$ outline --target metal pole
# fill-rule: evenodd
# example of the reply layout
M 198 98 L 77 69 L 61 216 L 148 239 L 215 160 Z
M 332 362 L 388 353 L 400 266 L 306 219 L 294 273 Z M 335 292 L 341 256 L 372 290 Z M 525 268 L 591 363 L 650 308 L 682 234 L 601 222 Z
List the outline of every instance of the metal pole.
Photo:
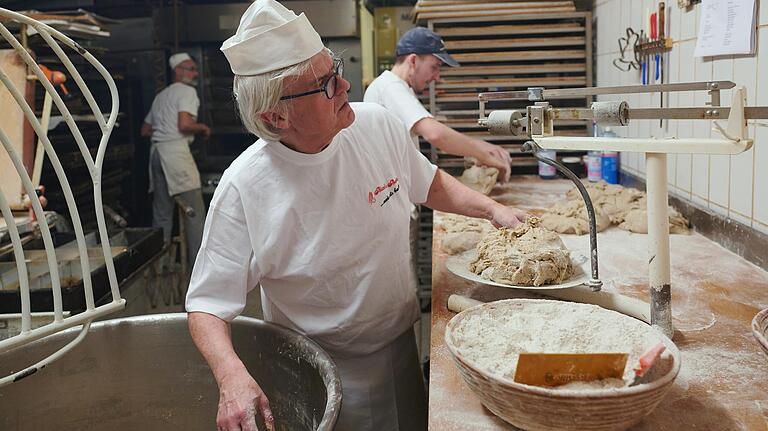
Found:
M 671 298 L 670 255 L 669 235 L 667 175 L 667 153 L 646 153 L 648 230 L 649 250 L 649 281 L 651 301 L 651 324 L 671 339 L 673 334 L 672 323 Z
M 601 291 L 602 283 L 599 278 L 597 238 L 596 219 L 594 208 L 591 198 L 581 180 L 571 171 L 556 160 L 551 159 L 545 156 L 540 153 L 541 148 L 537 145 L 535 141 L 526 141 L 522 147 L 522 151 L 532 153 L 535 158 L 555 168 L 571 180 L 579 191 L 584 201 L 588 216 L 590 232 L 590 249 L 591 279 L 585 284 L 595 291 Z

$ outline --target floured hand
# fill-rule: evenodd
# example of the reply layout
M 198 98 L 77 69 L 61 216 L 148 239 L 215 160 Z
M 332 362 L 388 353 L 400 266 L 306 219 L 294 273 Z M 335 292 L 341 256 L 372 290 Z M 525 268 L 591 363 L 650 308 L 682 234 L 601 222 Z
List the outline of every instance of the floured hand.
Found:
M 505 183 L 509 181 L 511 172 L 511 158 L 507 150 L 500 146 L 484 142 L 482 148 L 481 147 L 482 155 L 478 159 L 478 163 L 483 166 L 487 166 L 497 168 L 499 171 L 498 181 L 502 183 Z
M 254 379 L 247 375 L 247 379 L 240 376 L 234 376 L 224 381 L 220 388 L 220 397 L 216 422 L 218 431 L 263 431 L 257 425 L 257 416 L 262 417 L 267 431 L 274 431 L 274 420 L 267 397 Z
M 495 205 L 490 222 L 497 228 L 506 227 L 513 228 L 524 222 L 528 217 L 527 213 L 516 208 L 505 206 L 500 204 L 496 206 Z

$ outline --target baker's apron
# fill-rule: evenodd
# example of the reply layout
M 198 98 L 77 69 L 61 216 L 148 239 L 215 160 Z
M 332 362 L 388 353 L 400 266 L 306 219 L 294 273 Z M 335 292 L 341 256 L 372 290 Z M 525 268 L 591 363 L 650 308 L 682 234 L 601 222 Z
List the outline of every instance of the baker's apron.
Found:
M 342 406 L 335 431 L 425 431 L 427 427 L 427 410 L 425 389 L 413 329 L 411 328 L 402 334 L 390 344 L 380 350 L 365 356 L 350 358 L 333 358 L 341 377 L 343 397 Z
M 153 153 L 156 152 L 159 156 L 168 187 L 169 194 L 172 196 L 188 191 L 201 188 L 201 184 L 200 175 L 192 155 L 189 148 L 189 141 L 185 138 L 176 140 L 153 142 L 150 151 L 150 164 Z M 153 192 L 154 188 L 154 182 L 150 174 L 149 193 Z

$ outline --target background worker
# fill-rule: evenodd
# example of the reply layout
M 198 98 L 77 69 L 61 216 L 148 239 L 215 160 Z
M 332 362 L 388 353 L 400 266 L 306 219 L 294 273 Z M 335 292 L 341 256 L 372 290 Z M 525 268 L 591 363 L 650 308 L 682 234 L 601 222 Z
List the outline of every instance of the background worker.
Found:
M 459 63 L 449 55 L 440 36 L 425 27 L 416 27 L 405 33 L 398 42 L 396 49 L 396 61 L 391 71 L 385 71 L 370 84 L 364 95 L 364 101 L 379 104 L 391 111 L 401 120 L 410 131 L 415 144 L 418 149 L 418 136 L 422 136 L 430 144 L 449 154 L 476 158 L 479 165 L 498 168 L 500 182 L 508 182 L 510 175 L 511 156 L 504 148 L 460 133 L 436 120 L 424 107 L 416 95 L 426 90 L 431 82 L 437 81 L 440 77 L 440 65 L 446 64 L 452 67 L 458 67 Z
M 210 136 L 210 127 L 196 121 L 200 102 L 196 90 L 198 70 L 194 60 L 186 53 L 176 53 L 169 58 L 169 65 L 173 72 L 173 83 L 157 94 L 142 126 L 141 135 L 145 137 L 151 137 L 150 161 L 149 165 L 150 179 L 149 193 L 153 193 L 153 208 L 152 225 L 163 229 L 164 238 L 166 243 L 170 242 L 172 233 L 175 203 L 177 197 L 196 212 L 194 218 L 184 214 L 188 259 L 191 268 L 199 249 L 205 218 L 205 209 L 202 197 L 200 175 L 189 147 L 195 135 L 201 135 L 206 138 Z

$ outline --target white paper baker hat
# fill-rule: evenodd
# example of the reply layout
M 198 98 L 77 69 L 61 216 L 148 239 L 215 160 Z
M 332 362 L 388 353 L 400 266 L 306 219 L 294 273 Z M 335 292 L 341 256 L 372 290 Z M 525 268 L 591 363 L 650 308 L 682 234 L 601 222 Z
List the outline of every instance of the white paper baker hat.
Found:
M 188 54 L 184 52 L 180 53 L 179 53 L 171 55 L 169 59 L 169 65 L 171 69 L 173 69 L 177 66 L 184 61 L 188 60 L 192 60 L 191 56 Z
M 251 4 L 242 16 L 236 33 L 222 44 L 221 49 L 227 59 L 234 75 L 257 75 L 297 64 L 310 58 L 325 48 L 320 37 L 304 14 L 297 16 L 293 12 L 274 0 L 257 0 Z

